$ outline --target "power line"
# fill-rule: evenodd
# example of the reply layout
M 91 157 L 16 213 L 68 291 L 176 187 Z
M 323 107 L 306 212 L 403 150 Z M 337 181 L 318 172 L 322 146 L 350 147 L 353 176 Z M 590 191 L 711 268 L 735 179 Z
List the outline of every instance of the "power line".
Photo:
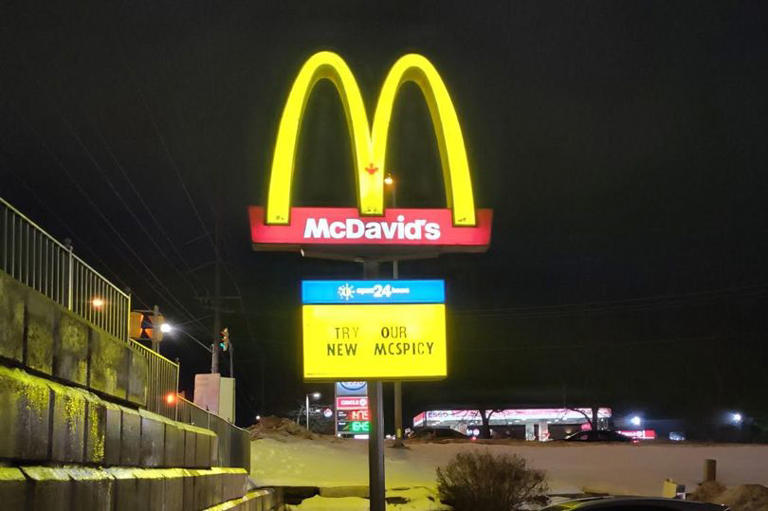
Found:
M 138 192 L 135 186 L 109 145 L 98 126 L 95 127 L 103 146 L 114 162 L 116 167 L 135 195 L 139 203 L 149 215 L 158 231 L 166 240 L 177 258 L 181 261 L 187 272 L 191 273 L 190 265 L 176 247 L 168 232 L 164 228 L 150 208 L 144 200 L 142 194 Z M 179 274 L 190 286 L 197 295 L 198 291 L 194 284 L 185 278 L 182 273 L 177 270 Z M 152 235 L 144 229 L 145 233 L 152 238 Z M 168 262 L 172 261 L 162 252 Z M 105 175 L 105 179 L 109 180 L 109 177 Z M 156 246 L 160 247 L 155 243 Z
M 452 311 L 455 316 L 477 316 L 482 317 L 505 316 L 521 318 L 546 318 L 589 314 L 587 315 L 627 312 L 641 312 L 653 310 L 683 307 L 694 304 L 703 304 L 716 301 L 725 298 L 729 295 L 748 296 L 759 296 L 765 294 L 768 290 L 768 286 L 763 284 L 679 294 L 606 301 L 518 307 L 460 309 Z
M 30 194 L 41 207 L 49 212 L 53 218 L 61 224 L 72 238 L 77 242 L 82 241 L 75 233 L 68 223 L 63 220 L 61 216 L 51 209 L 46 202 L 42 200 L 34 189 L 19 176 L 14 173 L 14 176 L 17 180 Z M 124 290 L 131 287 L 86 243 L 79 243 L 77 247 L 78 249 L 82 248 L 89 252 L 94 259 L 109 273 L 111 274 L 113 279 L 120 283 Z M 141 305 L 146 307 L 147 303 L 133 290 L 131 290 L 132 301 L 137 300 Z
M 162 248 L 157 242 L 153 234 L 149 232 L 130 206 L 124 199 L 117 189 L 105 170 L 101 166 L 87 147 L 68 119 L 57 109 L 58 114 L 95 168 L 97 169 L 106 182 L 110 189 L 118 199 L 122 205 L 144 233 L 149 241 L 154 245 L 158 252 L 192 289 L 194 293 L 197 293 L 195 286 L 181 273 Z M 112 157 L 117 166 L 121 167 L 114 154 L 107 145 L 100 132 L 97 127 L 97 130 L 108 154 Z
M 633 346 L 661 345 L 666 344 L 683 344 L 693 342 L 700 342 L 715 341 L 723 338 L 716 336 L 698 336 L 696 337 L 679 337 L 625 342 L 599 343 L 593 343 L 545 345 L 505 346 L 492 346 L 478 347 L 480 344 L 475 344 L 470 348 L 464 348 L 460 346 L 454 346 L 453 350 L 459 352 L 505 352 L 528 351 L 567 350 L 569 351 L 581 349 L 612 348 L 621 348 Z
M 209 346 L 208 346 L 194 336 L 192 335 L 188 332 L 180 328 L 178 328 L 178 325 L 174 325 L 174 329 L 179 331 L 189 337 L 204 349 L 210 353 L 213 349 Z
M 179 311 L 183 311 L 185 315 L 190 318 L 194 317 L 152 271 L 136 252 L 133 248 L 123 237 L 80 185 L 60 158 L 55 154 L 35 128 L 29 124 L 19 112 L 14 109 L 19 118 L 40 140 L 42 147 L 46 150 L 53 160 L 62 170 L 85 200 L 115 235 L 117 238 L 128 250 L 144 268 L 147 274 L 155 280 L 164 293 L 158 292 L 158 295 L 176 303 Z M 139 276 L 144 273 L 138 272 Z M 153 288 L 157 293 L 157 288 Z
M 175 265 L 168 258 L 156 241 L 146 229 L 130 207 L 125 202 L 108 177 L 106 177 L 106 173 L 84 143 L 72 125 L 60 110 L 55 105 L 54 108 L 61 119 L 93 165 L 106 180 L 110 188 L 120 201 L 132 217 L 137 222 L 157 248 L 163 257 L 175 268 Z M 182 310 L 192 318 L 194 317 L 175 296 L 151 271 L 119 233 L 112 227 L 111 223 L 107 222 L 120 239 L 131 251 L 162 287 L 166 290 L 168 294 L 178 305 Z M 106 222 L 106 217 L 97 206 L 97 210 Z M 93 206 L 94 204 L 89 197 L 89 201 Z
M 155 134 L 158 139 L 165 154 L 176 177 L 180 183 L 186 197 L 206 237 L 213 247 L 213 242 L 209 231 L 193 199 L 176 163 L 164 137 L 163 136 L 141 88 L 136 80 L 135 73 L 128 62 L 122 50 L 121 53 L 122 61 L 128 72 L 129 78 L 134 87 L 136 94 L 144 108 L 152 125 Z

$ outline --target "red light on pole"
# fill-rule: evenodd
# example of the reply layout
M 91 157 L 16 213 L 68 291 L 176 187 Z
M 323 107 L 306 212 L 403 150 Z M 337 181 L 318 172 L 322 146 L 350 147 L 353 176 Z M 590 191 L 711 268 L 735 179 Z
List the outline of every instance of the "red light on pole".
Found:
M 171 392 L 171 393 L 166 394 L 165 399 L 166 403 L 171 406 L 175 405 L 177 401 L 177 397 L 175 393 Z

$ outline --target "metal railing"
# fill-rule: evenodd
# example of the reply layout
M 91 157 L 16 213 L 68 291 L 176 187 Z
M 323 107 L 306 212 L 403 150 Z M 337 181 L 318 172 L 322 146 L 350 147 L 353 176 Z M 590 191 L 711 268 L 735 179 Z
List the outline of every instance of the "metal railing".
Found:
M 22 283 L 34 289 L 115 337 L 125 341 L 148 361 L 147 388 L 147 409 L 174 419 L 175 407 L 166 401 L 167 396 L 177 393 L 179 365 L 129 338 L 130 295 L 122 291 L 81 259 L 74 254 L 71 243 L 61 243 L 6 201 L 0 197 L 0 262 L 3 271 Z
M 0 197 L 2 209 L 0 249 L 2 269 L 12 277 L 46 296 L 119 339 L 128 339 L 128 320 L 130 309 L 130 296 L 113 284 L 73 253 L 72 245 L 61 243 Z
M 136 352 L 147 360 L 147 395 L 146 408 L 151 411 L 175 420 L 176 414 L 175 399 L 178 389 L 179 365 L 137 342 L 129 338 L 129 342 Z
M 250 472 L 250 433 L 246 430 L 235 425 L 225 420 L 214 413 L 202 408 L 181 396 L 178 396 L 176 407 L 177 412 L 175 420 L 211 430 L 216 433 L 218 442 L 217 460 L 218 466 L 233 467 L 242 467 Z

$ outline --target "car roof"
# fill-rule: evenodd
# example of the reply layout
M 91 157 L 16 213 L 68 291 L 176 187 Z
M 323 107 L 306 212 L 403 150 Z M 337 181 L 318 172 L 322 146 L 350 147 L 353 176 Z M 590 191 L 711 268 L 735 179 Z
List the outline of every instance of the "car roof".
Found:
M 597 509 L 604 510 L 639 510 L 643 509 L 654 510 L 697 511 L 727 511 L 727 507 L 722 505 L 675 499 L 644 497 L 590 497 L 556 504 L 545 508 L 540 511 L 556 511 L 589 510 Z

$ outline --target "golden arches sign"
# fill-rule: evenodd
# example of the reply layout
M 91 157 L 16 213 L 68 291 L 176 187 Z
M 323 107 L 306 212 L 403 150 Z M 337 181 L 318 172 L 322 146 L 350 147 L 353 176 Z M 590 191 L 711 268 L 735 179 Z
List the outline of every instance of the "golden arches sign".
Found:
M 306 61 L 293 84 L 280 121 L 271 172 L 265 222 L 274 225 L 286 225 L 290 223 L 291 187 L 294 173 L 297 141 L 306 104 L 315 84 L 322 79 L 329 79 L 338 90 L 350 130 L 360 215 L 381 216 L 384 211 L 383 179 L 386 167 L 387 140 L 394 102 L 399 89 L 405 82 L 413 82 L 420 87 L 429 109 L 439 147 L 448 207 L 452 208 L 453 225 L 458 226 L 476 226 L 476 218 L 472 187 L 464 142 L 458 118 L 446 87 L 437 71 L 427 58 L 417 54 L 407 54 L 397 60 L 390 70 L 381 89 L 371 129 L 368 120 L 361 93 L 353 74 L 343 59 L 335 53 L 325 51 L 314 54 Z

